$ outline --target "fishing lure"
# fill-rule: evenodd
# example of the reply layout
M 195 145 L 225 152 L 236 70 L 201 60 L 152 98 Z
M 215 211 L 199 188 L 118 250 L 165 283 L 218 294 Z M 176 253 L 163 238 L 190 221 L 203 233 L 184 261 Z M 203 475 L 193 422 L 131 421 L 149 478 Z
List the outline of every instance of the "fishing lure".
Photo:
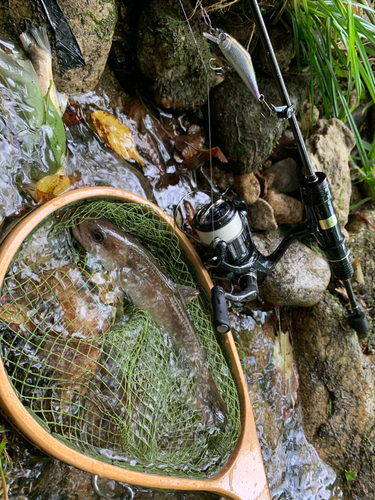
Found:
M 206 32 L 202 32 L 204 36 L 211 41 L 217 44 L 225 57 L 237 72 L 256 99 L 266 106 L 271 113 L 276 113 L 280 119 L 284 119 L 289 118 L 294 112 L 293 106 L 284 106 L 276 107 L 267 103 L 263 94 L 261 94 L 259 90 L 251 57 L 249 53 L 237 40 L 227 33 L 222 30 L 217 28 L 215 29 L 211 28 L 210 33 Z
M 208 39 L 218 45 L 226 59 L 230 62 L 233 67 L 238 73 L 254 96 L 258 100 L 264 100 L 263 96 L 259 91 L 254 69 L 250 54 L 248 52 L 239 42 L 230 35 L 220 29 L 216 28 L 210 33 L 204 32 L 203 35 Z

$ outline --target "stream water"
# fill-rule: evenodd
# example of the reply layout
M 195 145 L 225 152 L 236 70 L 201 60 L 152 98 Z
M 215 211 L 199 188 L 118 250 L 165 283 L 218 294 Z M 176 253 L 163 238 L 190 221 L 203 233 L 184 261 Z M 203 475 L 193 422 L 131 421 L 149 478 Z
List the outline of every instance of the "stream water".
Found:
M 233 308 L 231 316 L 234 336 L 237 343 L 247 382 L 256 422 L 272 499 L 317 500 L 343 499 L 340 487 L 335 485 L 336 476 L 332 469 L 322 462 L 314 448 L 305 438 L 301 411 L 298 406 L 298 374 L 293 366 L 293 382 L 285 380 L 284 373 L 275 363 L 273 354 L 275 346 L 275 328 L 270 312 Z M 127 189 L 139 195 L 153 199 L 170 214 L 180 199 L 197 186 L 196 176 L 191 172 L 181 168 L 173 156 L 172 139 L 189 127 L 190 123 L 184 123 L 185 118 L 165 115 L 163 121 L 164 137 L 149 114 L 143 112 L 142 123 L 142 134 L 137 130 L 135 121 L 119 113 L 119 119 L 128 125 L 138 143 L 143 145 L 142 151 L 145 165 L 142 169 L 135 164 L 121 158 L 105 146 L 93 129 L 90 120 L 90 112 L 96 109 L 110 110 L 107 99 L 91 93 L 86 95 L 71 97 L 71 103 L 80 111 L 76 122 L 68 124 L 67 133 L 68 158 L 65 169 L 74 187 L 93 185 L 108 185 Z M 6 472 L 9 489 L 9 498 L 16 500 L 61 500 L 77 498 L 84 500 L 97 498 L 92 486 L 90 475 L 74 469 L 49 458 L 27 443 L 7 424 L 8 454 L 13 464 Z M 17 217 L 20 212 L 36 204 L 32 197 L 33 187 L 29 170 L 23 168 L 27 162 L 17 134 L 13 134 L 6 121 L 2 120 L 0 134 L 1 159 L 0 166 L 2 215 Z M 170 493 L 137 491 L 136 499 L 192 499 L 217 498 L 212 495 L 188 493 Z M 105 487 L 112 493 L 121 491 L 113 482 L 107 481 Z M 14 106 L 9 106 L 10 112 L 14 112 Z M 157 156 L 158 162 L 152 161 Z

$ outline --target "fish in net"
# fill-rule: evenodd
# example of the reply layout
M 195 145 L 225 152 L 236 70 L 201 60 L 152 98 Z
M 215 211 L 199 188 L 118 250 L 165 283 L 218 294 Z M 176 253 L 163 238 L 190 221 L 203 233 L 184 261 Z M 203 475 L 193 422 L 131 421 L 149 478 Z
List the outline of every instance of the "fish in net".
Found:
M 100 200 L 78 204 L 56 212 L 41 223 L 24 241 L 9 267 L 2 286 L 0 316 L 2 360 L 10 380 L 22 403 L 44 427 L 58 439 L 87 455 L 128 469 L 198 479 L 211 477 L 219 471 L 234 448 L 241 431 L 240 408 L 236 386 L 227 360 L 211 326 L 209 299 L 199 282 L 196 271 L 185 256 L 176 236 L 156 214 L 137 204 Z M 228 411 L 224 426 L 208 427 L 198 403 L 194 378 L 183 358 L 174 348 L 170 338 L 147 311 L 134 306 L 119 289 L 101 264 L 82 249 L 71 235 L 77 220 L 94 220 L 105 218 L 138 240 L 155 258 L 175 283 L 200 289 L 201 294 L 186 305 L 206 355 L 206 362 Z

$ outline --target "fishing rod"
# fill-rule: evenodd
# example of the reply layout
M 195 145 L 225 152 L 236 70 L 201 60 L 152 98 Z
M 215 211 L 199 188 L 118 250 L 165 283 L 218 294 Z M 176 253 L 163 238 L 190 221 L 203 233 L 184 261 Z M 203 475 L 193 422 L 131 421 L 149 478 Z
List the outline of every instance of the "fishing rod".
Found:
M 328 261 L 333 276 L 344 283 L 350 304 L 349 325 L 360 334 L 369 330 L 369 324 L 366 316 L 357 302 L 350 280 L 354 272 L 350 257 L 350 252 L 344 236 L 341 231 L 332 202 L 332 192 L 326 175 L 322 172 L 315 172 L 312 165 L 270 40 L 257 0 L 248 0 L 263 45 L 266 51 L 270 67 L 283 105 L 276 107 L 267 103 L 258 88 L 250 55 L 234 38 L 221 30 L 212 28 L 211 21 L 207 22 L 210 31 L 203 35 L 218 45 L 227 59 L 235 68 L 254 96 L 281 119 L 288 119 L 302 160 L 304 177 L 300 185 L 301 197 L 306 209 L 307 216 L 306 221 L 296 226 L 289 231 L 275 251 L 268 256 L 262 255 L 255 247 L 247 217 L 247 206 L 243 199 L 237 198 L 230 200 L 220 197 L 201 208 L 194 216 L 192 224 L 207 250 L 203 257 L 204 263 L 214 276 L 230 279 L 233 286 L 238 286 L 241 290 L 237 294 L 225 292 L 221 286 L 215 286 L 212 290 L 213 322 L 216 330 L 220 333 L 226 333 L 231 327 L 227 307 L 227 300 L 240 302 L 258 298 L 258 283 L 262 283 L 284 254 L 290 244 L 298 238 L 312 235 L 316 238 L 318 245 Z

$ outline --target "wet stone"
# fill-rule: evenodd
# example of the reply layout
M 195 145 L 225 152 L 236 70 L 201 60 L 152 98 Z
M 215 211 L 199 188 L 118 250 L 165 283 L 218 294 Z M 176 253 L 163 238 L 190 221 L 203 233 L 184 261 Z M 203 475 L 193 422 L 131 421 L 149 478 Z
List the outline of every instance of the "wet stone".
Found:
M 339 222 L 343 227 L 347 223 L 350 203 L 351 187 L 351 182 L 349 164 L 349 155 L 355 144 L 354 136 L 350 129 L 340 120 L 334 118 L 329 120 L 325 119 L 318 120 L 316 129 L 311 137 L 306 141 L 306 145 L 314 170 L 320 172 L 324 172 L 329 180 L 333 196 L 333 202 L 338 218 Z
M 277 23 L 276 25 L 270 24 L 267 29 L 280 70 L 283 72 L 287 71 L 292 60 L 295 56 L 295 45 L 293 33 L 281 23 Z M 254 54 L 254 62 L 264 71 L 270 74 L 271 72 L 267 54 L 262 43 L 258 42 L 256 50 Z
M 212 119 L 213 127 L 224 153 L 237 173 L 250 172 L 257 170 L 270 155 L 288 124 L 287 120 L 281 120 L 274 114 L 270 115 L 266 108 L 254 97 L 238 75 L 233 75 L 230 80 L 228 79 L 213 89 L 211 93 Z M 307 96 L 309 81 L 308 77 L 285 77 L 285 81 L 293 106 L 297 107 Z M 265 95 L 267 102 L 278 102 L 279 98 L 276 84 L 272 78 L 258 77 L 258 84 L 260 92 Z
M 68 70 L 61 76 L 56 56 L 53 58 L 54 80 L 59 91 L 68 93 L 81 92 L 86 92 L 95 88 L 104 70 L 110 50 L 115 26 L 117 18 L 117 8 L 115 3 L 111 0 L 99 2 L 92 0 L 86 0 L 84 3 L 80 0 L 59 0 L 59 4 L 65 15 L 75 36 L 85 61 L 85 66 Z
M 260 198 L 256 202 L 249 206 L 248 207 L 248 218 L 249 224 L 251 228 L 260 230 L 271 231 L 277 229 L 277 223 L 274 216 L 274 212 L 270 204 L 266 201 Z
M 209 61 L 211 57 L 208 43 L 191 20 L 191 24 L 194 34 L 194 39 L 185 20 L 183 12 L 179 4 L 163 0 L 157 0 L 143 11 L 139 22 L 137 51 L 138 67 L 149 80 L 157 104 L 166 109 L 183 109 L 196 108 L 201 105 L 207 100 L 209 88 L 214 84 L 214 72 L 202 63 L 202 59 Z M 199 46 L 200 57 L 197 54 L 197 43 Z
M 265 173 L 272 173 L 274 176 L 273 188 L 281 193 L 287 194 L 292 193 L 299 190 L 300 183 L 303 177 L 301 169 L 297 162 L 292 158 L 286 158 L 273 164 L 269 167 L 265 167 Z
M 274 189 L 270 189 L 267 194 L 265 200 L 270 204 L 273 209 L 275 219 L 278 224 L 289 224 L 293 225 L 302 222 L 304 218 L 304 207 L 303 203 L 296 199 L 279 192 Z
M 259 287 L 259 291 L 261 298 L 275 304 L 282 305 L 288 305 L 308 307 L 317 303 L 321 300 L 330 280 L 330 270 L 327 262 L 315 252 L 299 241 L 295 241 L 290 246 L 273 270 Z M 282 241 L 283 237 L 280 233 L 275 231 L 265 235 L 253 234 L 255 245 L 260 252 L 265 255 L 269 255 L 278 245 Z
M 257 427 L 265 469 L 272 499 L 305 500 L 309 499 L 334 500 L 343 496 L 335 496 L 331 493 L 336 476 L 333 470 L 321 460 L 313 446 L 306 439 L 303 428 L 302 414 L 297 402 L 291 403 L 291 379 L 286 380 L 283 371 L 275 364 L 274 353 L 277 330 L 270 314 L 257 310 L 239 312 L 237 308 L 233 306 L 231 316 L 232 330 L 244 371 Z
M 290 157 L 296 158 L 298 154 L 298 150 L 293 133 L 290 129 L 287 129 L 282 135 L 271 153 L 269 159 L 273 162 L 277 162 Z
M 362 351 L 356 333 L 348 327 L 348 313 L 335 297 L 326 292 L 322 301 L 314 307 L 307 309 L 294 309 L 293 314 L 293 327 L 294 350 L 298 366 L 300 381 L 300 398 L 303 414 L 305 432 L 308 440 L 313 443 L 320 457 L 333 468 L 341 480 L 345 498 L 354 500 L 375 498 L 375 485 L 372 461 L 375 451 L 374 382 L 371 367 Z M 344 471 L 352 471 L 356 475 L 355 480 L 347 482 Z
M 356 292 L 360 295 L 362 304 L 367 309 L 372 310 L 375 300 L 375 231 L 367 221 L 356 215 L 351 215 L 348 223 L 346 227 L 349 233 L 349 246 L 355 272 L 353 278 L 353 284 Z M 375 225 L 375 211 L 372 207 L 365 209 L 359 209 L 360 214 L 370 222 Z M 370 332 L 372 333 L 367 335 L 371 349 L 375 348 L 375 325 L 372 320 L 370 323 Z

